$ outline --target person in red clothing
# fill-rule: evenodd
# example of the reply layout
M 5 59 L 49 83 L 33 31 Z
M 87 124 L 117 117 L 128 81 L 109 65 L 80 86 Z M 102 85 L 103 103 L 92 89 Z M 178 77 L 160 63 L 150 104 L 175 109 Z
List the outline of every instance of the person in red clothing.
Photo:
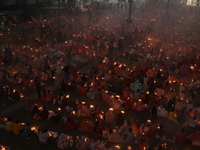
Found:
M 93 135 L 95 139 L 101 139 L 102 137 L 102 124 L 97 122 L 97 120 L 94 125 L 91 126 Z
M 134 137 L 137 137 L 139 134 L 139 125 L 137 121 L 135 120 L 138 118 L 134 117 L 133 118 L 131 124 L 132 132 L 134 133 Z
M 176 134 L 176 141 L 179 143 L 185 143 L 186 141 L 187 136 L 184 128 L 182 128 L 181 131 Z
M 65 124 L 65 130 L 73 130 L 77 128 L 77 124 L 72 120 L 74 119 L 68 118 Z
M 23 86 L 29 86 L 30 82 L 30 79 L 27 77 L 26 77 L 23 82 Z
M 44 88 L 41 96 L 41 100 L 43 101 L 46 101 L 46 90 Z
M 127 110 L 132 110 L 133 104 L 133 100 L 132 99 L 128 97 L 124 102 L 125 108 Z
M 47 120 L 49 115 L 48 109 L 47 111 L 45 106 L 44 108 L 43 106 L 42 112 L 41 110 L 38 114 L 38 118 L 39 117 L 44 120 Z
M 52 102 L 55 97 L 52 93 L 51 90 L 48 90 L 47 94 L 46 92 L 46 101 L 48 102 Z
M 86 88 L 84 84 L 82 84 L 78 89 L 78 93 L 81 95 L 85 95 L 86 93 Z
M 108 91 L 103 91 L 102 94 L 102 102 L 104 102 L 108 104 L 110 99 L 110 94 L 109 96 Z
M 135 111 L 139 112 L 143 112 L 144 110 L 144 104 L 143 104 L 141 99 L 139 99 L 137 103 L 135 105 Z
M 130 94 L 128 87 L 126 87 L 123 91 L 123 97 L 128 98 Z
M 147 136 L 144 134 L 143 134 L 138 138 L 137 143 L 137 150 L 147 150 L 149 147 L 149 142 Z

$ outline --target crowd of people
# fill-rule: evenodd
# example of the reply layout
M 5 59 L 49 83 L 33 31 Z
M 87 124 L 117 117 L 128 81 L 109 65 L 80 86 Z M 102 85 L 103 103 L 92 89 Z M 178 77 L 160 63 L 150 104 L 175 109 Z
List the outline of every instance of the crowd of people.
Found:
M 60 149 L 75 147 L 80 150 L 88 149 L 101 150 L 107 149 L 111 150 L 120 149 L 120 144 L 125 144 L 127 149 L 132 149 L 135 145 L 138 150 L 151 149 L 152 145 L 147 137 L 159 138 L 164 141 L 190 144 L 199 146 L 200 106 L 198 101 L 200 82 L 200 60 L 198 27 L 199 23 L 198 10 L 194 9 L 190 15 L 186 14 L 190 9 L 179 4 L 167 3 L 163 1 L 154 2 L 150 1 L 143 8 L 133 16 L 133 23 L 128 30 L 125 25 L 126 9 L 96 10 L 89 9 L 87 13 L 69 14 L 61 10 L 44 12 L 31 17 L 28 21 L 22 22 L 14 17 L 15 22 L 8 22 L 0 29 L 1 51 L 0 59 L 1 67 L 1 78 L 7 80 L 13 85 L 18 86 L 19 90 L 1 84 L 0 94 L 4 98 L 15 102 L 26 99 L 25 89 L 30 88 L 37 93 L 37 98 L 47 104 L 51 103 L 60 106 L 56 111 L 49 110 L 44 106 L 39 106 L 29 99 L 24 108 L 32 117 L 37 120 L 51 120 L 55 123 L 63 124 L 64 132 L 60 134 L 43 129 L 32 129 L 29 123 L 21 124 L 17 119 L 14 124 L 11 117 L 4 117 L 0 120 L 5 123 L 5 129 L 9 134 L 20 135 L 24 138 L 37 138 L 42 145 L 50 144 L 56 142 Z M 157 124 L 150 119 L 139 121 L 146 111 L 151 118 L 161 118 L 183 128 L 177 133 L 174 127 L 168 124 Z M 72 136 L 67 135 L 67 130 L 77 130 L 92 133 L 93 138 Z M 83 101 L 79 101 L 71 97 L 71 93 L 78 93 L 80 97 L 88 99 L 88 105 Z M 93 106 L 93 101 L 100 101 L 107 109 L 101 110 Z M 55 89 L 47 89 L 46 84 L 59 81 Z M 187 128 L 194 128 L 195 132 L 187 136 L 186 132 Z M 107 142 L 115 143 L 109 149 L 105 146 Z M 137 113 L 128 118 L 126 112 Z M 166 149 L 166 144 L 157 147 L 157 149 Z M 119 128 L 112 127 L 117 122 L 121 124 Z M 85 65 L 90 65 L 88 70 L 82 69 Z M 64 109 L 68 115 L 61 114 Z M 103 143 L 98 139 L 104 139 Z

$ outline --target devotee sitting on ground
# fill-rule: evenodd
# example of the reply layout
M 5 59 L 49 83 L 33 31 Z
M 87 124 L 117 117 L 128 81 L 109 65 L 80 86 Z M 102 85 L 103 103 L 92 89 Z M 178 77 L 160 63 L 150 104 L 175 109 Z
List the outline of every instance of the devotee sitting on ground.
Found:
M 133 106 L 133 100 L 132 99 L 128 97 L 124 102 L 124 108 L 127 110 L 132 110 Z
M 87 118 L 83 118 L 83 119 L 80 124 L 80 128 L 79 129 L 83 132 L 91 132 L 91 121 Z
M 30 123 L 28 121 L 23 128 L 21 133 L 21 137 L 27 139 L 33 134 L 33 132 L 30 127 Z
M 186 140 L 187 136 L 184 128 L 182 128 L 181 131 L 176 134 L 176 141 L 179 143 L 183 143 L 181 144 L 186 143 Z
M 95 121 L 94 125 L 91 126 L 93 135 L 95 139 L 99 139 L 102 138 L 102 124 L 100 123 L 97 122 L 99 121 Z
M 168 114 L 168 119 L 174 122 L 176 121 L 176 114 L 174 109 L 172 108 L 170 112 Z
M 34 105 L 32 109 L 31 110 L 31 116 L 33 117 L 40 112 L 40 111 L 37 105 Z
M 152 122 L 150 121 L 152 120 L 147 120 L 146 123 L 143 128 L 143 132 L 141 132 L 147 135 L 153 135 L 154 130 L 154 126 Z
M 93 89 L 94 88 L 89 87 L 86 94 L 88 98 L 93 99 L 95 98 L 95 93 Z
M 198 125 L 197 120 L 197 118 L 195 117 L 190 117 L 190 119 L 188 119 L 188 126 L 194 128 Z
M 46 90 L 44 88 L 41 95 L 41 100 L 44 101 L 46 101 Z
M 47 145 L 48 144 L 48 140 L 49 136 L 46 129 L 42 131 L 40 131 L 38 136 L 40 144 L 43 145 Z
M 21 131 L 23 128 L 19 123 L 19 119 L 18 121 L 17 119 L 13 125 L 13 134 L 17 136 L 20 135 Z
M 150 145 L 149 146 L 149 141 L 146 135 L 145 134 L 141 134 L 139 138 L 137 140 L 137 149 L 140 150 L 149 149 Z
M 49 115 L 49 113 L 47 109 L 46 111 L 46 107 L 43 106 L 41 111 L 38 112 L 34 117 L 34 119 L 41 120 L 41 119 L 46 120 L 48 119 Z
M 134 105 L 134 110 L 138 112 L 143 112 L 144 110 L 144 104 L 143 104 L 141 99 L 139 99 L 138 102 L 137 101 Z
M 77 150 L 87 150 L 89 147 L 89 139 L 83 136 L 79 139 L 77 146 L 75 147 L 79 149 Z
M 187 120 L 185 112 L 181 112 L 181 114 L 177 116 L 177 118 L 176 119 L 178 124 L 181 125 L 186 126 L 187 122 Z
M 46 94 L 46 101 L 49 102 L 53 102 L 53 100 L 55 97 L 51 91 L 52 90 L 48 90 Z
M 113 143 L 119 142 L 120 138 L 118 134 L 115 130 L 111 129 L 110 128 L 108 135 L 108 141 L 111 142 L 115 142 Z
M 157 116 L 160 117 L 168 117 L 168 113 L 166 109 L 162 106 L 162 105 L 158 107 L 157 112 Z
M 200 133 L 198 130 L 197 132 L 190 135 L 190 140 L 191 138 L 192 145 L 200 146 Z
M 8 133 L 12 134 L 13 132 L 13 125 L 12 118 L 10 117 L 8 117 L 7 121 L 5 123 L 6 127 L 5 128 Z
M 85 95 L 86 93 L 86 88 L 84 84 L 82 84 L 78 89 L 78 93 L 81 95 Z
M 24 110 L 29 113 L 31 113 L 31 111 L 34 106 L 33 102 L 29 99 L 29 101 L 28 99 L 23 109 Z
M 113 123 L 115 119 L 115 116 L 113 112 L 113 108 L 110 108 L 105 114 L 105 121 L 108 123 Z
M 100 142 L 100 140 L 98 140 L 93 144 L 95 145 L 90 147 L 94 148 L 93 147 L 97 150 L 107 150 L 107 148 L 106 148 L 104 143 Z
M 62 149 L 66 149 L 68 147 L 69 143 L 68 142 L 67 135 L 65 133 L 61 133 L 58 138 L 57 140 L 57 144 L 58 148 Z
M 73 130 L 77 129 L 77 125 L 72 118 L 67 118 L 67 121 L 65 123 L 65 129 L 68 130 Z

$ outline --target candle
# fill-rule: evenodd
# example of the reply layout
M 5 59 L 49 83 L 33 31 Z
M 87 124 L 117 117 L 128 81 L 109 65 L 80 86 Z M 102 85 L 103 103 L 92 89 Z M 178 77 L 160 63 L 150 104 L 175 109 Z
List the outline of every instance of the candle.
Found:
M 122 111 L 119 113 L 123 114 L 126 112 Z
M 110 111 L 113 111 L 113 108 L 109 108 Z
M 133 147 L 129 146 L 128 145 L 127 150 L 132 150 L 132 148 Z
M 36 127 L 31 127 L 31 130 L 34 131 L 36 130 Z
M 57 110 L 60 111 L 61 111 L 61 108 L 59 106 Z

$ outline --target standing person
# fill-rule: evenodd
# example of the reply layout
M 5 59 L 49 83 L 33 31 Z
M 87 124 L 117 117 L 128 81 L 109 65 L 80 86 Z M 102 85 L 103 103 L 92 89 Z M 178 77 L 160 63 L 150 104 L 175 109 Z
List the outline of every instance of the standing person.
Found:
M 13 134 L 17 136 L 20 135 L 21 131 L 23 127 L 19 124 L 19 120 L 15 120 L 17 121 L 13 124 Z
M 132 145 L 134 142 L 134 133 L 132 132 L 132 128 L 129 128 L 129 131 L 125 132 L 123 132 L 123 136 L 124 140 L 123 142 L 126 144 Z
M 12 118 L 10 117 L 8 117 L 8 119 L 5 124 L 6 126 L 6 128 L 5 128 L 8 133 L 12 134 L 13 129 L 13 125 Z

